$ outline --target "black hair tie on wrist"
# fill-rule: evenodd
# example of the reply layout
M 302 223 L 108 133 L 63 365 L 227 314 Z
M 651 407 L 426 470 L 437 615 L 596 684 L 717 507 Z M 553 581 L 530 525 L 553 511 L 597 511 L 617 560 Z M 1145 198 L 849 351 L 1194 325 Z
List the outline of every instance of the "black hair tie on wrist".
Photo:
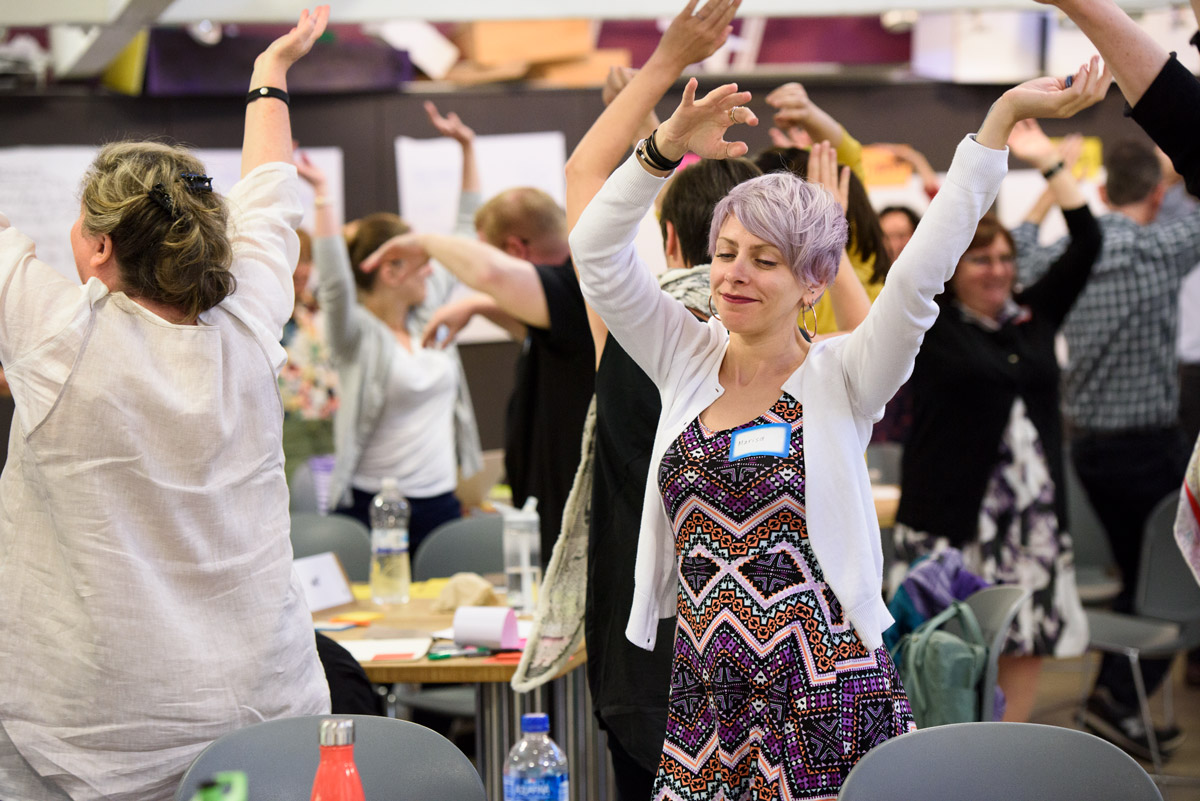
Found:
M 250 90 L 246 96 L 246 104 L 248 105 L 256 100 L 267 97 L 277 99 L 290 106 L 290 96 L 286 91 L 273 87 L 264 87 L 266 86 Z
M 1042 172 L 1043 176 L 1046 180 L 1049 180 L 1059 172 L 1064 169 L 1065 165 L 1064 161 L 1060 160 L 1053 166 Z
M 662 155 L 655 143 L 654 138 L 657 132 L 657 129 L 643 141 L 642 154 L 645 160 L 649 165 L 662 172 L 669 172 L 675 169 L 682 163 L 682 159 L 671 160 Z

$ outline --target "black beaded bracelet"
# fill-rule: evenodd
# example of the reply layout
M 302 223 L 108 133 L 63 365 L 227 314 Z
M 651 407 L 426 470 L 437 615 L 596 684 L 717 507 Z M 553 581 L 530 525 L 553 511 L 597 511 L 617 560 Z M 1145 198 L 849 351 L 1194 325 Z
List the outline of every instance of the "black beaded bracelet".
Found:
M 290 105 L 290 98 L 288 93 L 284 90 L 273 87 L 264 87 L 266 86 L 250 90 L 246 96 L 246 104 L 248 105 L 256 100 L 266 97 L 274 98 L 280 100 L 286 105 Z
M 674 170 L 682 163 L 682 159 L 671 160 L 662 155 L 656 146 L 654 139 L 657 129 L 643 141 L 644 148 L 643 154 L 647 163 L 661 171 L 668 172 Z
M 1053 166 L 1042 172 L 1043 176 L 1046 180 L 1050 179 L 1065 167 L 1065 163 L 1061 160 Z

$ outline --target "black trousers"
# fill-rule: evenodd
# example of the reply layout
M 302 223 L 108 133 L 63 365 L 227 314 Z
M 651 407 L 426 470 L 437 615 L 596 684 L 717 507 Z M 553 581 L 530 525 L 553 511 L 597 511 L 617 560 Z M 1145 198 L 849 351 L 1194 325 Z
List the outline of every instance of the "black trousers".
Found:
M 1134 589 L 1138 578 L 1145 522 L 1156 504 L 1181 485 L 1190 453 L 1181 431 L 1175 428 L 1075 436 L 1071 445 L 1071 458 L 1081 482 L 1104 528 L 1123 581 L 1123 589 L 1112 605 L 1115 611 L 1131 613 Z M 1123 656 L 1104 654 L 1096 686 L 1107 688 L 1115 700 L 1128 707 L 1137 706 L 1137 696 L 1128 659 Z M 1148 695 L 1156 691 L 1170 667 L 1170 659 L 1142 659 L 1141 665 Z

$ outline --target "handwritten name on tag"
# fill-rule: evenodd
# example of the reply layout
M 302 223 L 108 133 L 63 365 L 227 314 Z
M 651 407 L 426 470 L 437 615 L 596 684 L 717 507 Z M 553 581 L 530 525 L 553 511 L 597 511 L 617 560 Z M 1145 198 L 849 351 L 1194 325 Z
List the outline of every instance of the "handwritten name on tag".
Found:
M 756 426 L 736 432 L 732 438 L 728 460 L 735 461 L 749 456 L 762 455 L 771 455 L 785 458 L 788 454 L 790 441 L 791 425 L 781 423 Z

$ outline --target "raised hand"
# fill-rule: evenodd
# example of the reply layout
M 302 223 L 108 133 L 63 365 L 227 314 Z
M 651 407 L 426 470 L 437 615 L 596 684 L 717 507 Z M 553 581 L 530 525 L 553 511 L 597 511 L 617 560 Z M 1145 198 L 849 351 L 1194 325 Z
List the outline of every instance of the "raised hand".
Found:
M 1083 151 L 1084 139 L 1083 135 L 1079 133 L 1072 133 L 1062 138 L 1059 148 L 1060 155 L 1067 169 L 1073 169 L 1081 156 Z
M 468 297 L 460 301 L 447 304 L 436 309 L 430 318 L 421 338 L 421 347 L 428 348 L 433 347 L 444 348 L 453 343 L 459 332 L 468 324 L 475 314 L 473 298 Z
M 1070 87 L 1063 78 L 1047 77 L 1030 80 L 1006 91 L 1001 99 L 1009 99 L 1011 109 L 1017 119 L 1044 118 L 1067 118 L 1103 99 L 1112 81 L 1112 77 L 1107 68 L 1101 66 L 1098 56 L 1093 56 L 1089 62 L 1081 66 L 1078 72 L 1074 75 Z
M 296 26 L 287 33 L 273 41 L 256 60 L 256 68 L 259 60 L 266 59 L 285 69 L 293 64 L 310 51 L 313 45 L 324 31 L 328 22 L 330 10 L 328 5 L 317 6 L 311 15 L 307 9 L 303 10 Z
M 629 83 L 638 71 L 630 67 L 612 66 L 609 71 L 602 89 L 602 100 L 607 107 L 616 97 Z
M 731 23 L 740 5 L 742 0 L 709 0 L 697 11 L 698 0 L 689 0 L 686 6 L 671 22 L 651 57 L 652 60 L 661 60 L 680 72 L 689 65 L 702 61 L 717 51 L 725 42 L 732 29 Z
M 464 147 L 473 144 L 475 137 L 475 132 L 463 122 L 454 111 L 443 117 L 433 102 L 426 100 L 423 105 L 425 111 L 432 125 L 441 135 L 453 139 Z
M 1098 57 L 1094 57 L 1073 76 L 1069 87 L 1063 78 L 1043 77 L 1028 81 L 1006 91 L 990 109 L 975 139 L 980 143 L 993 149 L 1003 149 L 1014 126 L 1019 120 L 1035 118 L 1066 118 L 1100 101 L 1105 95 L 1113 77 L 1106 68 L 1101 68 Z
M 726 84 L 711 91 L 701 100 L 696 99 L 697 79 L 691 78 L 685 88 L 681 102 L 671 117 L 660 126 L 655 137 L 655 145 L 665 158 L 677 160 L 690 151 L 703 158 L 720 159 L 743 156 L 748 152 L 748 146 L 741 141 L 729 142 L 724 139 L 725 131 L 735 124 L 758 125 L 756 114 L 742 104 L 749 102 L 752 93 L 737 90 L 737 84 Z
M 360 266 L 361 270 L 367 274 L 377 269 L 385 262 L 400 262 L 402 266 L 415 268 L 425 264 L 429 261 L 429 254 L 421 243 L 419 234 L 409 232 L 392 237 L 364 259 Z
M 844 212 L 848 208 L 849 194 L 850 168 L 844 166 L 839 169 L 836 150 L 827 140 L 813 145 L 809 157 L 807 171 L 807 180 L 823 187 L 832 193 Z
M 805 129 L 797 127 L 790 127 L 785 130 L 773 126 L 768 132 L 773 145 L 779 148 L 787 148 L 810 149 L 813 144 L 812 138 Z
M 816 107 L 809 97 L 804 87 L 799 82 L 789 82 L 771 91 L 765 98 L 767 104 L 777 109 L 773 119 L 774 124 L 778 127 L 785 130 L 795 126 L 804 126 L 808 121 Z
M 1018 158 L 1043 171 L 1053 167 L 1058 161 L 1060 157 L 1058 150 L 1036 121 L 1031 119 L 1017 121 L 1008 139 L 1009 150 Z
M 317 195 L 323 194 L 327 184 L 326 176 L 319 166 L 312 162 L 305 152 L 294 148 L 293 162 L 297 170 L 298 176 L 312 187 Z

